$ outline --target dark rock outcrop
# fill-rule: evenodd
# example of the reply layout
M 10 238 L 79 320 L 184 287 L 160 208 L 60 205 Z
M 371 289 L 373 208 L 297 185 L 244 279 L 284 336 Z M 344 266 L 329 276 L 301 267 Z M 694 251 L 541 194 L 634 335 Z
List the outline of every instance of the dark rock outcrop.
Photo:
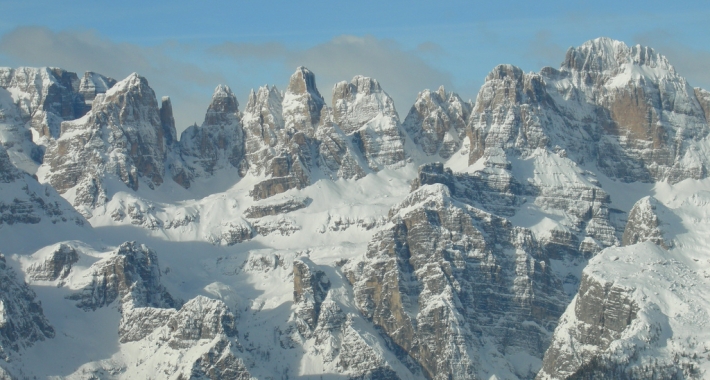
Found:
M 55 337 L 55 331 L 44 315 L 41 303 L 36 300 L 36 295 L 24 281 L 18 280 L 12 268 L 8 267 L 4 255 L 0 254 L 0 359 L 7 361 L 13 353 L 30 346 L 37 341 Z
M 78 301 L 76 306 L 88 310 L 95 310 L 109 305 L 118 299 L 120 308 L 128 302 L 134 307 L 143 307 L 148 306 L 162 308 L 174 308 L 180 304 L 167 291 L 160 282 L 160 271 L 156 253 L 144 245 L 133 242 L 127 242 L 120 245 L 110 257 L 103 259 L 96 263 L 89 269 L 92 273 L 92 280 L 83 290 L 68 297 L 70 299 Z
M 178 141 L 173 114 L 172 104 L 170 98 L 166 96 L 161 98 L 160 117 L 162 128 L 162 132 L 167 146 L 171 146 L 178 142 Z
M 39 184 L 37 180 L 14 166 L 4 148 L 0 145 L 0 226 L 4 224 L 10 225 L 17 224 L 37 224 L 44 220 L 54 224 L 68 222 L 78 225 L 84 225 L 85 219 L 80 215 L 53 189 L 49 186 Z
M 634 244 L 645 241 L 650 241 L 664 248 L 669 248 L 668 243 L 664 240 L 663 233 L 660 227 L 662 223 L 656 213 L 657 207 L 665 208 L 655 198 L 648 196 L 636 202 L 629 214 L 628 221 L 622 239 L 622 245 L 625 246 Z
M 322 304 L 325 299 L 330 286 L 330 281 L 325 273 L 317 268 L 312 261 L 305 257 L 301 257 L 293 262 L 293 276 L 294 286 L 293 297 L 296 308 L 296 315 L 304 322 L 304 326 L 299 324 L 299 331 L 305 335 L 310 335 L 308 330 L 314 330 L 317 326 Z
M 575 321 L 579 329 L 574 331 L 575 336 L 571 337 L 577 344 L 593 346 L 602 351 L 609 347 L 610 343 L 620 337 L 623 332 L 636 316 L 639 307 L 629 296 L 630 289 L 610 283 L 601 283 L 588 276 L 583 276 L 580 286 L 578 296 L 573 304 Z M 564 350 L 563 346 L 553 344 L 546 353 L 540 378 L 584 378 L 574 374 L 592 362 L 593 355 L 580 356 L 575 353 Z
M 294 198 L 286 200 L 285 202 L 275 203 L 258 204 L 250 207 L 245 211 L 245 216 L 248 218 L 260 218 L 266 216 L 283 214 L 295 211 L 307 207 L 313 200 L 307 197 L 301 198 Z
M 70 245 L 62 243 L 57 246 L 45 259 L 44 261 L 30 265 L 25 271 L 31 279 L 37 281 L 49 281 L 64 280 L 70 273 L 73 265 L 78 262 L 79 256 L 76 250 Z
M 87 107 L 84 111 L 84 114 L 91 109 L 91 104 L 98 94 L 102 94 L 106 92 L 118 82 L 114 79 L 94 72 L 86 72 L 80 81 L 78 91 L 83 97 Z

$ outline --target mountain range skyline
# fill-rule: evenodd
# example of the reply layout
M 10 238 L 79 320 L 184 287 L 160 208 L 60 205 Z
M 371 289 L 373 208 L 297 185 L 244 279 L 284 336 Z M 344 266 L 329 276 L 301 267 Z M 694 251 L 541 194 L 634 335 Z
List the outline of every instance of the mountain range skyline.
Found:
M 452 1 L 441 4 L 390 2 L 360 2 L 356 5 L 338 6 L 325 1 L 309 2 L 302 6 L 246 1 L 233 5 L 215 0 L 204 6 L 185 4 L 140 6 L 136 3 L 102 4 L 83 2 L 61 5 L 46 1 L 11 2 L 5 2 L 4 13 L 0 17 L 0 56 L 7 66 L 54 66 L 76 72 L 95 71 L 120 80 L 135 71 L 149 79 L 159 96 L 170 96 L 175 104 L 176 124 L 179 132 L 200 119 L 212 90 L 219 84 L 230 85 L 243 105 L 250 90 L 266 84 L 285 88 L 284 80 L 296 66 L 306 66 L 318 75 L 319 84 L 328 102 L 333 84 L 357 75 L 379 78 L 398 108 L 407 107 L 422 89 L 435 89 L 442 85 L 466 99 L 474 99 L 490 68 L 503 63 L 513 64 L 527 71 L 536 71 L 545 66 L 557 67 L 568 48 L 600 36 L 651 46 L 674 61 L 678 69 L 694 86 L 710 88 L 710 76 L 704 68 L 710 64 L 710 48 L 701 36 L 710 34 L 706 21 L 710 16 L 710 6 L 702 2 L 667 3 L 656 1 L 639 6 L 612 2 L 539 2 L 534 5 L 521 5 L 515 2 L 496 3 Z M 213 9 L 225 10 L 214 15 Z

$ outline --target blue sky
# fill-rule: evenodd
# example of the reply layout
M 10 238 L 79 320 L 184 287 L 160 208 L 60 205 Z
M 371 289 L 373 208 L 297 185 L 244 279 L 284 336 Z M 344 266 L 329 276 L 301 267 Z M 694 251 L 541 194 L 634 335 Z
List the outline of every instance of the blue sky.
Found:
M 568 48 L 600 36 L 607 36 L 632 44 L 648 45 L 665 54 L 676 68 L 693 86 L 710 87 L 710 1 L 538 1 L 534 2 L 504 1 L 491 2 L 465 1 L 315 1 L 291 2 L 255 0 L 181 2 L 95 1 L 25 1 L 3 0 L 0 13 L 0 66 L 57 66 L 78 72 L 91 70 L 120 79 L 135 71 L 147 77 L 158 96 L 168 95 L 172 98 L 179 130 L 202 120 L 212 91 L 217 84 L 224 83 L 232 87 L 241 104 L 245 104 L 249 89 L 272 83 L 283 89 L 296 66 L 305 65 L 315 72 L 320 92 L 329 100 L 333 84 L 360 74 L 376 77 L 394 100 L 401 117 L 405 116 L 419 91 L 441 85 L 473 100 L 486 74 L 498 63 L 511 63 L 527 71 L 539 71 L 542 66 L 558 66 Z

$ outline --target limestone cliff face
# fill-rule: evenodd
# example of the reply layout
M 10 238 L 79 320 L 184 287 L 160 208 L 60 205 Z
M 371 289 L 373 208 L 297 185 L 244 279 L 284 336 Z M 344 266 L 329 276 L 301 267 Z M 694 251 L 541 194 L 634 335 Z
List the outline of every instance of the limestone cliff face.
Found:
M 332 115 L 329 110 L 325 111 L 317 130 L 316 137 L 319 143 L 318 148 L 318 167 L 327 175 L 333 179 L 341 178 L 350 179 L 358 179 L 364 177 L 368 171 L 368 167 L 364 157 L 356 145 L 357 139 L 350 135 L 346 135 L 333 120 Z
M 32 131 L 26 127 L 26 121 L 23 117 L 20 109 L 15 103 L 12 93 L 4 88 L 0 88 L 0 142 L 13 165 L 29 173 L 35 173 L 42 159 L 43 152 L 40 146 L 33 142 Z
M 326 298 L 327 293 L 330 287 L 330 281 L 323 271 L 317 269 L 315 265 L 307 258 L 296 259 L 293 264 L 294 292 L 294 304 L 298 305 L 295 313 L 304 324 L 299 324 L 299 331 L 305 335 L 316 328 L 320 314 L 322 305 Z
M 93 310 L 110 305 L 116 300 L 122 305 L 128 302 L 135 306 L 149 306 L 165 308 L 179 305 L 164 288 L 160 282 L 160 270 L 155 252 L 144 245 L 133 242 L 126 242 L 120 246 L 107 258 L 92 265 L 91 272 L 91 280 L 80 292 L 73 294 L 69 298 L 77 301 L 77 306 L 86 310 Z
M 79 82 L 79 87 L 78 92 L 82 95 L 87 106 L 82 115 L 89 111 L 91 108 L 91 104 L 97 95 L 105 93 L 118 82 L 114 79 L 94 72 L 86 72 Z
M 49 186 L 38 183 L 36 179 L 13 165 L 6 150 L 0 145 L 0 225 L 29 224 L 47 223 L 51 226 L 61 223 L 67 223 L 79 225 L 84 225 L 86 221 L 74 208 L 53 189 Z
M 601 282 L 589 276 L 584 276 L 579 289 L 579 295 L 568 308 L 568 315 L 563 316 L 563 324 L 573 319 L 576 327 L 567 338 L 560 337 L 556 339 L 574 341 L 574 346 L 585 347 L 592 347 L 596 350 L 603 351 L 609 348 L 610 344 L 621 337 L 624 331 L 636 317 L 639 307 L 630 296 L 632 289 L 609 282 Z M 543 367 L 538 377 L 542 379 L 555 379 L 584 378 L 596 372 L 596 378 L 615 378 L 614 368 L 610 368 L 608 374 L 600 368 L 594 368 L 598 359 L 584 348 L 577 352 L 570 350 L 563 343 L 555 341 L 546 352 Z
M 61 130 L 60 125 L 62 121 L 77 119 L 89 111 L 95 95 L 106 92 L 116 81 L 95 73 L 87 72 L 81 80 L 75 73 L 56 68 L 37 68 L 21 67 L 16 69 L 8 68 L 0 68 L 0 133 L 0 141 L 8 151 L 14 164 L 33 175 L 42 161 L 43 147 L 60 136 Z
M 542 128 L 553 121 L 543 119 L 544 115 L 539 115 L 538 109 L 546 109 L 537 106 L 539 102 L 544 105 L 553 104 L 551 98 L 547 95 L 541 76 L 534 74 L 526 75 L 517 67 L 510 65 L 499 65 L 489 73 L 483 86 L 479 92 L 470 121 L 468 133 L 470 141 L 469 164 L 473 164 L 490 150 L 501 149 L 505 151 L 514 150 L 525 152 L 539 148 L 548 147 L 549 137 Z
M 356 76 L 349 82 L 340 82 L 335 85 L 333 89 L 332 105 L 333 113 L 333 120 L 341 129 L 344 133 L 349 134 L 357 131 L 374 118 L 380 114 L 395 117 L 396 113 L 393 100 L 384 92 L 378 82 L 374 79 L 362 76 Z
M 350 83 L 342 82 L 336 84 L 333 90 L 333 122 L 347 135 L 352 135 L 356 144 L 370 169 L 376 171 L 388 166 L 400 163 L 405 159 L 404 144 L 405 139 L 393 101 L 375 79 L 361 76 L 355 76 Z
M 292 76 L 287 91 L 282 94 L 273 87 L 263 87 L 256 92 L 252 91 L 244 114 L 245 144 L 247 161 L 250 172 L 270 177 L 253 188 L 252 195 L 256 199 L 263 199 L 294 188 L 300 189 L 310 184 L 313 171 L 319 171 L 332 179 L 343 178 L 359 179 L 372 171 L 403 165 L 407 155 L 404 149 L 405 136 L 392 100 L 374 79 L 358 76 L 350 82 L 340 82 L 333 88 L 333 109 L 326 106 L 315 84 L 315 75 L 301 66 Z
M 544 358 L 542 368 L 536 378 L 542 379 L 700 379 L 707 376 L 703 369 L 707 358 L 697 352 L 695 341 L 704 341 L 704 330 L 698 328 L 695 318 L 706 315 L 704 300 L 698 299 L 694 288 L 706 283 L 706 277 L 685 262 L 685 253 L 680 251 L 671 252 L 648 241 L 629 246 L 608 249 L 595 257 L 584 270 L 583 279 L 578 293 L 561 318 Z
M 311 71 L 302 66 L 297 68 L 295 73 L 291 77 L 284 95 L 283 106 L 283 113 L 285 128 L 293 134 L 301 132 L 310 137 L 313 136 L 315 127 L 319 121 L 321 111 L 326 104 L 316 86 L 316 81 L 315 76 Z
M 14 90 L 14 102 L 19 109 L 22 119 L 38 135 L 38 142 L 45 143 L 60 136 L 60 122 L 79 118 L 89 111 L 93 100 L 97 94 L 104 93 L 116 83 L 114 79 L 92 72 L 86 72 L 81 79 L 74 73 L 57 68 L 42 67 L 38 68 L 21 67 L 16 69 L 8 68 L 0 68 L 0 87 Z
M 302 188 L 310 184 L 310 171 L 312 167 L 314 140 L 314 136 L 324 102 L 315 85 L 315 76 L 308 70 L 302 67 L 292 75 L 287 91 L 283 94 L 274 88 L 261 88 L 257 93 L 251 92 L 243 120 L 246 136 L 246 146 L 247 162 L 253 174 L 267 175 L 268 179 L 256 185 L 251 194 L 256 199 L 262 199 L 295 188 Z
M 597 154 L 593 142 L 589 141 L 592 134 L 581 128 L 569 128 L 565 112 L 548 92 L 545 76 L 538 74 L 525 74 L 519 68 L 509 65 L 500 65 L 489 74 L 477 98 L 476 105 L 470 117 L 468 133 L 469 139 L 469 163 L 482 168 L 476 172 L 499 186 L 509 182 L 514 178 L 521 184 L 527 199 L 533 199 L 536 207 L 547 213 L 563 213 L 565 221 L 539 240 L 561 252 L 580 252 L 587 256 L 595 254 L 605 247 L 617 245 L 619 237 L 611 224 L 608 207 L 610 200 L 592 172 L 582 169 L 582 165 L 590 162 L 590 155 Z M 580 106 L 583 111 L 586 106 Z
M 538 74 L 525 74 L 518 68 L 508 65 L 499 66 L 490 73 L 478 96 L 469 126 L 470 151 L 469 162 L 473 163 L 486 154 L 488 148 L 498 148 L 524 157 L 537 147 L 564 151 L 577 163 L 593 163 L 608 176 L 630 182 L 668 181 L 674 183 L 686 178 L 702 178 L 706 176 L 704 151 L 693 147 L 705 139 L 710 131 L 701 98 L 674 69 L 665 58 L 649 48 L 639 46 L 629 47 L 620 42 L 601 38 L 570 49 L 560 70 L 545 68 Z
M 29 123 L 31 128 L 41 137 L 56 138 L 60 133 L 59 123 L 63 120 L 71 120 L 82 116 L 86 111 L 84 98 L 79 92 L 80 86 L 80 80 L 76 74 L 57 68 L 37 68 L 21 67 L 16 69 L 6 68 L 0 69 L 0 87 L 16 89 L 18 93 L 15 102 L 19 108 L 24 121 Z
M 245 132 L 245 150 L 250 172 L 254 174 L 260 174 L 264 173 L 269 162 L 274 155 L 280 140 L 284 138 L 283 131 L 284 126 L 282 112 L 283 94 L 273 86 L 271 87 L 266 86 L 259 88 L 256 92 L 252 90 L 248 98 L 248 102 L 242 119 Z
M 410 190 L 414 191 L 425 185 L 441 184 L 446 185 L 453 197 L 499 216 L 513 216 L 522 202 L 522 196 L 532 195 L 531 190 L 522 185 L 514 176 L 503 176 L 487 175 L 487 173 L 477 172 L 471 174 L 455 173 L 440 163 L 424 164 L 419 167 L 417 176 L 412 183 Z
M 441 158 L 446 160 L 459 150 L 466 135 L 466 128 L 473 104 L 463 101 L 456 93 L 447 93 L 442 85 L 437 91 L 426 90 L 420 93 L 405 119 L 403 125 L 409 134 L 413 136 L 414 142 L 418 144 L 427 155 L 434 155 L 438 153 Z
M 60 282 L 68 277 L 74 264 L 79 260 L 79 256 L 75 248 L 67 244 L 62 243 L 55 249 L 41 262 L 30 265 L 25 271 L 30 278 L 34 281 L 55 281 L 59 280 Z
M 189 178 L 214 174 L 217 170 L 229 167 L 244 168 L 244 134 L 237 99 L 229 87 L 220 85 L 215 90 L 202 126 L 192 126 L 188 128 L 180 135 L 179 152 L 183 165 L 173 169 L 173 179 L 185 187 L 189 187 Z
M 362 331 L 355 326 L 360 318 L 350 313 L 344 312 L 340 303 L 330 294 L 331 283 L 326 273 L 306 257 L 300 257 L 293 261 L 293 300 L 295 307 L 291 319 L 295 325 L 297 333 L 292 339 L 307 342 L 324 363 L 332 367 L 340 375 L 352 378 L 372 378 L 393 379 L 400 378 L 383 354 L 382 348 L 372 336 L 363 337 Z
M 48 147 L 43 165 L 40 171 L 42 177 L 62 194 L 73 188 L 75 206 L 97 207 L 109 199 L 105 182 L 105 178 L 112 177 L 116 178 L 135 191 L 142 185 L 153 189 L 164 181 L 166 159 L 168 148 L 156 98 L 146 79 L 134 73 L 127 78 L 113 86 L 107 93 L 94 99 L 91 111 L 79 120 L 62 123 L 62 135 Z M 111 151 L 110 155 L 103 154 Z
M 374 236 L 362 261 L 347 264 L 346 275 L 353 285 L 356 304 L 365 317 L 381 328 L 396 344 L 418 362 L 430 378 L 474 378 L 485 375 L 487 363 L 483 353 L 486 344 L 498 347 L 500 357 L 513 352 L 523 352 L 540 357 L 538 351 L 547 348 L 549 336 L 566 303 L 561 283 L 550 270 L 549 262 L 544 252 L 529 230 L 513 226 L 506 220 L 454 199 L 448 187 L 442 184 L 421 185 L 400 204 L 391 209 L 387 226 Z M 506 367 L 511 374 L 517 372 L 511 367 Z M 520 377 L 531 376 L 526 373 L 518 373 Z
M 623 235 L 622 242 L 622 246 L 630 245 L 646 241 L 649 241 L 664 248 L 669 248 L 669 243 L 665 241 L 661 227 L 662 222 L 657 214 L 657 210 L 666 208 L 653 197 L 648 196 L 639 200 L 634 206 L 629 214 L 628 221 Z

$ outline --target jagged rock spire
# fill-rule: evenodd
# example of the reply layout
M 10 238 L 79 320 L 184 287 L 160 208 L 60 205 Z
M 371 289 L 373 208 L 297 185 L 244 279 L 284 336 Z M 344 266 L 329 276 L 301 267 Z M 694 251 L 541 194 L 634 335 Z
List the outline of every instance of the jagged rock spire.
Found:
M 175 126 L 175 121 L 173 116 L 173 112 L 171 100 L 169 96 L 165 96 L 161 98 L 160 117 L 163 135 L 167 146 L 170 146 L 178 141 L 177 138 L 177 134 Z
M 313 136 L 314 130 L 320 120 L 321 110 L 325 106 L 325 102 L 322 97 L 316 86 L 315 76 L 311 71 L 302 66 L 297 68 L 296 72 L 291 77 L 283 101 L 283 115 L 286 128 L 305 133 L 309 137 Z
M 208 108 L 205 118 L 204 124 L 209 125 L 215 125 L 222 123 L 238 114 L 239 110 L 238 109 L 239 105 L 235 95 L 229 87 L 225 85 L 218 85 L 215 89 L 212 98 L 212 100 Z
M 310 93 L 314 98 L 322 100 L 322 97 L 317 88 L 315 76 L 310 70 L 300 65 L 296 70 L 294 74 L 290 77 L 289 84 L 286 91 L 293 94 L 303 94 Z
M 214 91 L 211 103 L 208 107 L 202 126 L 193 125 L 181 133 L 180 144 L 180 155 L 185 162 L 181 163 L 177 162 L 173 164 L 173 179 L 184 187 L 188 188 L 192 178 L 206 174 L 212 174 L 219 169 L 231 167 L 245 169 L 246 165 L 244 161 L 244 132 L 240 115 L 238 108 L 239 104 L 233 92 L 228 86 L 218 85 Z

